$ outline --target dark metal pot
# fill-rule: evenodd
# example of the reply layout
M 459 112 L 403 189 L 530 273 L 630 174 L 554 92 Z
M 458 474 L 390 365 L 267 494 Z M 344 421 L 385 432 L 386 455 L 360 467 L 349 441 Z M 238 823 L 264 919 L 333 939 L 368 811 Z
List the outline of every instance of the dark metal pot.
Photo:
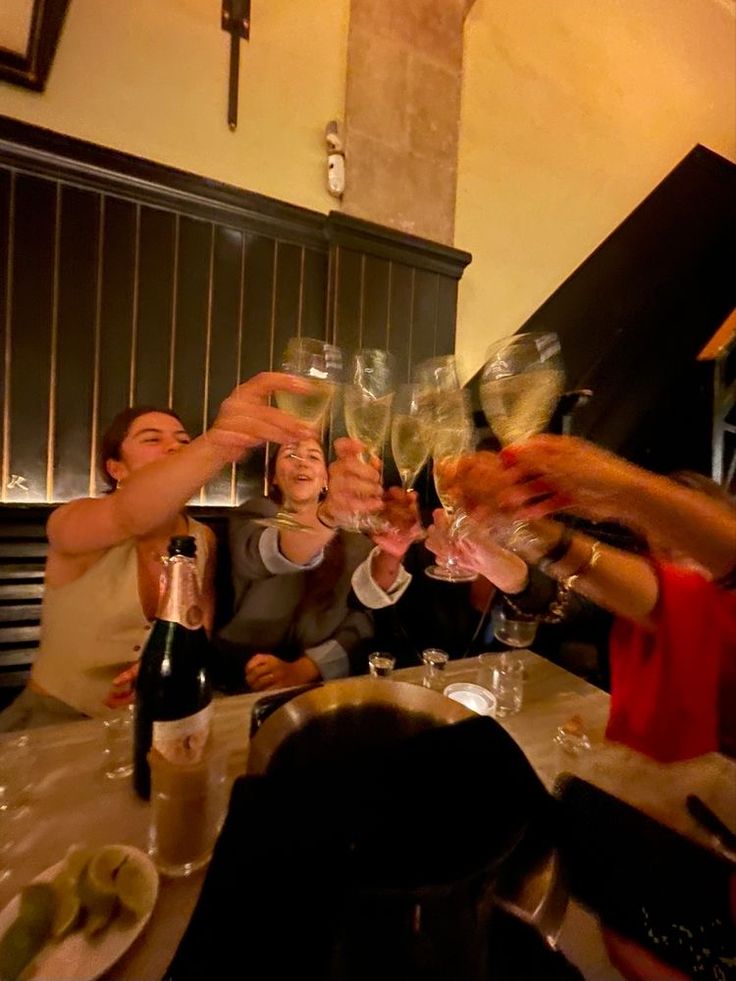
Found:
M 432 851 L 432 838 L 411 833 L 422 822 L 432 822 L 433 812 L 412 814 L 408 833 L 388 807 L 380 822 L 390 837 L 359 867 L 358 884 L 346 898 L 344 922 L 336 929 L 335 952 L 330 981 L 357 981 L 374 976 L 389 964 L 402 964 L 403 977 L 414 979 L 450 977 L 455 981 L 493 977 L 488 922 L 496 908 L 507 910 L 551 937 L 557 932 L 566 908 L 567 896 L 555 852 L 535 825 L 533 813 L 519 823 L 518 832 L 500 843 L 498 851 L 479 849 L 478 867 L 451 879 L 415 873 L 423 867 L 415 855 L 408 860 L 409 877 L 393 868 L 402 864 L 416 837 Z M 252 738 L 247 769 L 249 775 L 283 775 L 322 765 L 350 770 L 353 760 L 358 768 L 374 757 L 389 763 L 402 742 L 423 732 L 478 718 L 472 711 L 436 692 L 415 685 L 370 678 L 357 678 L 331 683 L 297 695 L 268 717 Z M 467 810 L 467 836 L 482 834 L 483 813 L 477 799 L 456 802 Z M 481 799 L 491 791 L 493 773 L 478 773 L 474 782 Z M 500 747 L 521 755 L 504 735 Z M 443 827 L 436 828 L 438 847 L 443 847 Z M 444 790 L 440 778 L 435 789 L 439 801 Z M 366 780 L 376 776 L 368 765 Z M 428 869 L 435 855 L 427 855 Z

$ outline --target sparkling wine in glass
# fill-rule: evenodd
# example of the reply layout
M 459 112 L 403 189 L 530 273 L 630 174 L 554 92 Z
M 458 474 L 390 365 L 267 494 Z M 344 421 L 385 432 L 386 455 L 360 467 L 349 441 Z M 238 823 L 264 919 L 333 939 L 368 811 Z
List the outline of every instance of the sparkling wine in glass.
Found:
M 415 384 L 401 385 L 394 400 L 394 411 L 391 427 L 391 442 L 392 452 L 401 480 L 403 489 L 407 491 L 411 489 L 418 475 L 428 458 L 431 446 L 432 430 L 431 414 L 421 387 Z
M 501 339 L 489 348 L 480 381 L 480 399 L 487 421 L 503 446 L 528 438 L 543 431 L 549 422 L 564 389 L 565 379 L 558 336 L 554 333 L 530 332 Z
M 311 391 L 304 393 L 281 391 L 276 393 L 277 406 L 317 429 L 322 428 L 342 375 L 342 353 L 340 349 L 321 340 L 307 337 L 297 337 L 289 339 L 282 362 L 281 371 L 310 380 Z
M 287 343 L 281 365 L 281 371 L 309 380 L 311 387 L 309 392 L 301 393 L 282 391 L 275 393 L 278 407 L 311 426 L 319 433 L 322 429 L 342 376 L 343 358 L 341 349 L 322 340 L 306 337 L 293 337 Z M 298 520 L 287 508 L 282 508 L 275 516 L 254 519 L 255 523 L 263 526 L 280 528 L 287 530 L 313 532 L 312 528 Z
M 380 458 L 388 432 L 395 389 L 395 359 L 389 352 L 381 349 L 361 349 L 352 357 L 348 372 L 348 381 L 344 388 L 344 410 L 346 427 L 349 436 L 364 443 L 368 454 Z M 386 523 L 379 518 L 368 515 L 355 515 L 349 530 L 375 532 L 383 531 Z
M 432 452 L 435 489 L 445 512 L 450 521 L 449 540 L 456 538 L 463 524 L 470 519 L 459 507 L 451 492 L 452 482 L 457 464 L 461 457 L 472 452 L 475 444 L 475 434 L 468 396 L 465 391 L 459 389 L 453 392 L 446 392 L 438 403 L 433 414 L 433 441 Z M 458 566 L 457 560 L 450 553 L 443 564 L 438 562 L 425 569 L 425 574 L 433 578 L 450 582 L 468 582 L 477 579 L 477 575 Z

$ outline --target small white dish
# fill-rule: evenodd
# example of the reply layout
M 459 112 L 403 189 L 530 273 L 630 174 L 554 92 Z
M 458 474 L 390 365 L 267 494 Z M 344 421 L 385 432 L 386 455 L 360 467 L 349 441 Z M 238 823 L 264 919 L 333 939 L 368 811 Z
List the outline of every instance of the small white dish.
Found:
M 28 981 L 95 981 L 102 975 L 119 959 L 138 937 L 147 924 L 153 910 L 153 906 L 149 913 L 132 922 L 127 919 L 116 918 L 99 937 L 91 940 L 85 936 L 83 930 L 74 931 L 59 942 L 50 941 L 37 956 Z M 154 886 L 154 897 L 158 894 L 159 877 L 155 866 L 148 856 L 133 846 L 121 846 L 131 854 L 136 854 Z M 20 900 L 20 892 L 0 911 L 0 938 L 17 917 Z M 47 882 L 52 880 L 65 863 L 65 859 L 41 872 L 32 882 Z
M 476 684 L 459 682 L 448 685 L 443 692 L 445 696 L 461 704 L 480 715 L 488 716 L 493 715 L 496 701 L 494 695 L 484 688 Z

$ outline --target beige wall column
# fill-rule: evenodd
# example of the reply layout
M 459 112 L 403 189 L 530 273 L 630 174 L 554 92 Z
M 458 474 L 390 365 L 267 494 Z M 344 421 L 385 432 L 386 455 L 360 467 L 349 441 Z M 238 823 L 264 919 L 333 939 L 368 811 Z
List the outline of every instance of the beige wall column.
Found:
M 451 245 L 454 232 L 464 21 L 473 0 L 351 0 L 348 42 L 348 66 L 346 100 L 346 190 L 342 204 L 348 214 Z

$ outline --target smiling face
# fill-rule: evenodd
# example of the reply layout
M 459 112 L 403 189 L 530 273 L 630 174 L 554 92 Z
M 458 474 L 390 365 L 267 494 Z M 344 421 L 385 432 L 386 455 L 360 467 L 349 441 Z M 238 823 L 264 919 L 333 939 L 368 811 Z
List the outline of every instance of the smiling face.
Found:
M 327 483 L 327 472 L 322 447 L 316 439 L 308 439 L 297 443 L 284 444 L 278 449 L 273 483 L 280 489 L 286 505 L 302 505 L 318 501 L 321 492 Z
M 161 459 L 190 442 L 190 438 L 179 419 L 164 412 L 153 411 L 143 413 L 134 419 L 122 441 L 116 458 L 108 458 L 105 462 L 106 470 L 115 481 L 119 482 L 123 480 L 132 472 L 154 461 Z

